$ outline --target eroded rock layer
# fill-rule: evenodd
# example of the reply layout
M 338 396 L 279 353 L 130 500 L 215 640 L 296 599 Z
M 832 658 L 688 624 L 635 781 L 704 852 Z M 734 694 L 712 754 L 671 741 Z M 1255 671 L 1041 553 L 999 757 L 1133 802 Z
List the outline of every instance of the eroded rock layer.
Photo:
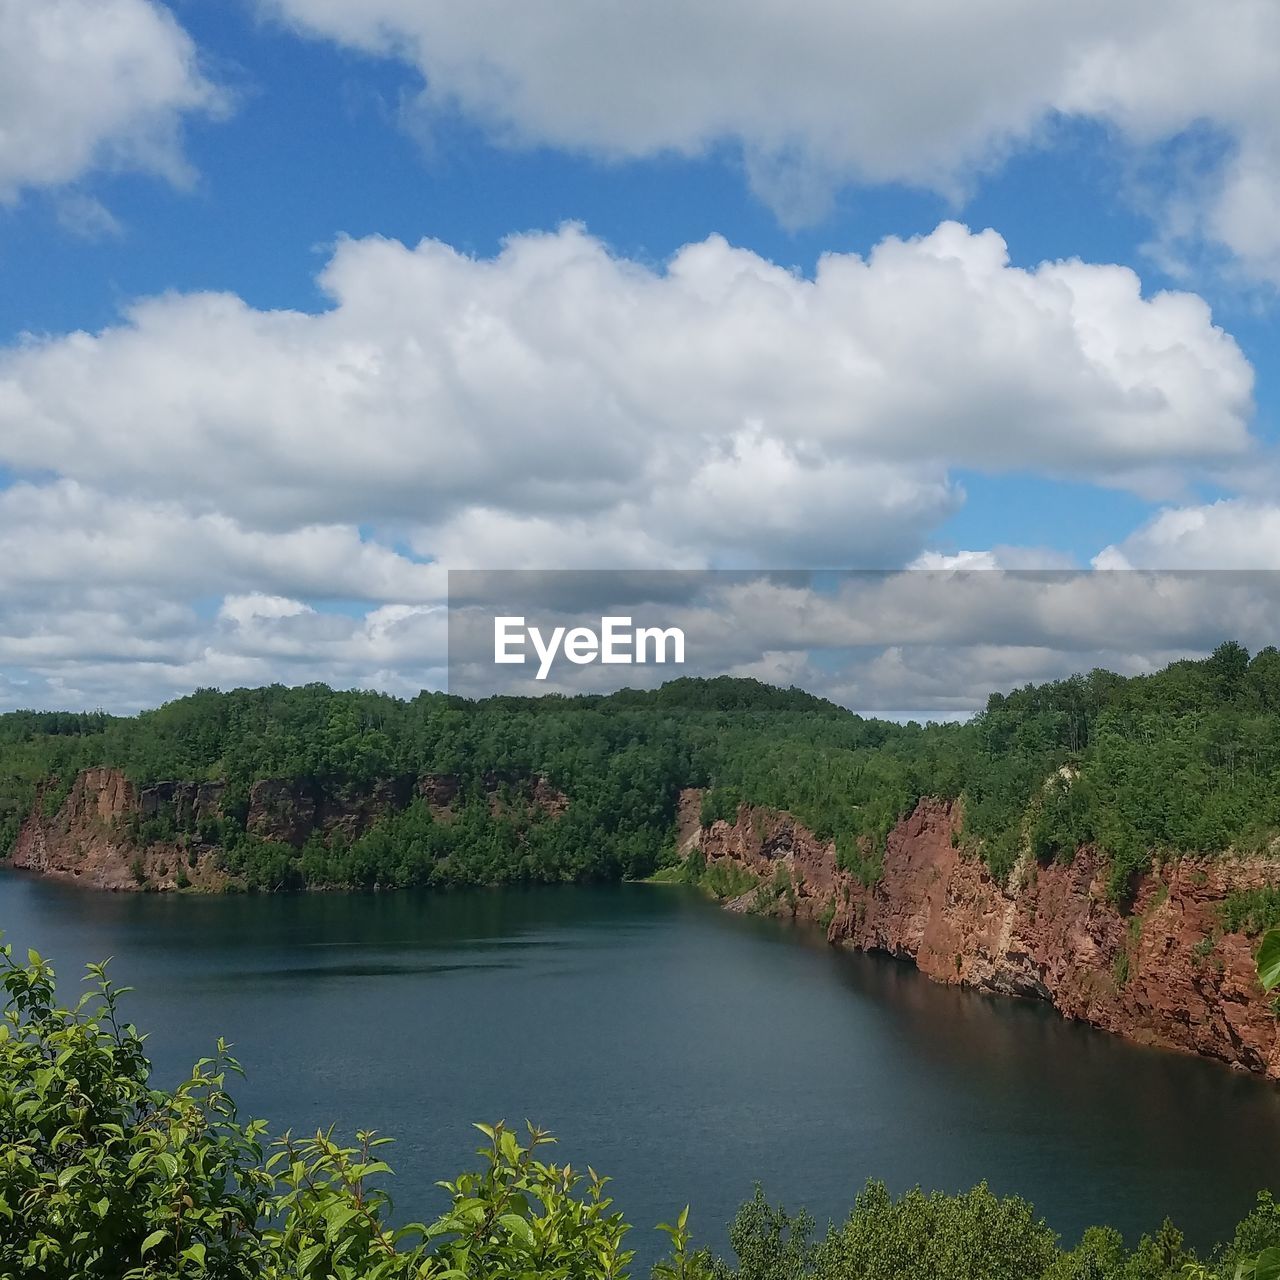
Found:
M 115 768 L 87 768 L 78 775 L 65 799 L 51 810 L 42 794 L 21 828 L 10 860 L 13 867 L 108 890 L 225 889 L 236 882 L 223 868 L 216 841 L 217 823 L 226 817 L 226 786 L 219 782 L 164 782 L 141 788 Z M 460 779 L 449 773 L 379 780 L 365 788 L 331 786 L 317 780 L 262 779 L 251 785 L 243 815 L 244 829 L 254 838 L 300 849 L 313 834 L 355 840 L 380 818 L 422 797 L 438 821 L 450 822 L 463 787 Z M 567 809 L 567 798 L 543 777 L 492 773 L 479 780 L 493 813 L 512 803 L 533 806 L 555 817 Z M 163 817 L 168 828 L 185 833 L 179 838 L 154 839 L 147 835 L 147 822 Z
M 1222 906 L 1230 893 L 1280 882 L 1280 864 L 1258 857 L 1177 858 L 1155 868 L 1139 882 L 1131 909 L 1124 914 L 1107 900 L 1102 858 L 1091 848 L 1081 848 L 1071 862 L 1025 863 L 1002 885 L 980 859 L 963 851 L 957 807 L 926 799 L 888 835 L 882 875 L 869 886 L 838 866 L 833 842 L 820 840 L 789 814 L 743 804 L 735 821 L 698 825 L 699 793 L 681 796 L 681 833 L 684 850 L 701 849 L 709 864 L 735 864 L 758 879 L 760 887 L 729 902 L 730 908 L 788 915 L 823 926 L 832 945 L 882 951 L 910 959 L 933 980 L 1049 1001 L 1064 1015 L 1146 1044 L 1189 1051 L 1280 1079 L 1280 1024 L 1254 973 L 1254 939 L 1222 928 Z

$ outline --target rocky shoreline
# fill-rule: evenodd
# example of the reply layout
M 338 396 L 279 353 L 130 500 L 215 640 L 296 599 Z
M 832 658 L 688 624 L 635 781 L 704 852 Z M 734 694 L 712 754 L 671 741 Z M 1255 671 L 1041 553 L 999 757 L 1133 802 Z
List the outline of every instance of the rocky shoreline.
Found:
M 1157 866 L 1139 882 L 1129 912 L 1120 912 L 1106 897 L 1104 858 L 1084 846 L 1069 863 L 1024 861 L 1002 885 L 979 858 L 965 851 L 958 805 L 926 798 L 887 835 L 881 873 L 869 884 L 838 865 L 834 842 L 819 839 L 791 814 L 744 803 L 733 822 L 700 823 L 702 793 L 690 788 L 679 797 L 678 836 L 682 855 L 700 851 L 709 868 L 719 865 L 752 889 L 726 901 L 727 908 L 785 917 L 822 929 L 831 945 L 906 957 L 932 980 L 1048 1002 L 1063 1015 L 1142 1043 L 1201 1055 L 1280 1080 L 1280 1022 L 1255 978 L 1253 937 L 1224 929 L 1221 912 L 1230 893 L 1280 884 L 1280 861 L 1259 856 L 1178 857 Z M 217 845 L 191 835 L 144 843 L 135 837 L 140 825 L 161 812 L 190 832 L 221 816 L 225 787 L 217 782 L 169 782 L 141 788 L 113 768 L 84 770 L 52 814 L 39 799 L 21 828 L 11 867 L 108 891 L 228 891 L 240 886 L 223 867 Z M 420 796 L 446 822 L 460 784 L 449 774 L 387 780 L 341 796 L 319 785 L 264 779 L 250 789 L 244 827 L 253 835 L 299 848 L 315 832 L 357 837 L 383 814 Z M 486 781 L 494 805 L 503 789 L 552 814 L 563 812 L 569 800 L 541 776 L 517 779 L 496 776 Z
M 1180 857 L 1158 866 L 1138 884 L 1131 909 L 1124 915 L 1106 899 L 1104 861 L 1093 848 L 1081 848 L 1070 863 L 1024 861 L 1002 886 L 982 861 L 962 849 L 959 806 L 926 798 L 888 834 L 881 877 L 869 886 L 838 866 L 833 842 L 820 840 L 790 814 L 742 804 L 735 821 L 700 825 L 700 793 L 688 790 L 680 799 L 681 852 L 701 851 L 709 867 L 718 863 L 750 873 L 759 886 L 725 903 L 729 909 L 790 917 L 823 928 L 831 945 L 906 957 L 931 979 L 997 993 L 1046 1000 L 1061 1014 L 1140 1043 L 1198 1054 L 1280 1080 L 1280 1021 L 1255 977 L 1254 939 L 1222 928 L 1222 907 L 1230 893 L 1280 883 L 1280 862 L 1258 856 Z

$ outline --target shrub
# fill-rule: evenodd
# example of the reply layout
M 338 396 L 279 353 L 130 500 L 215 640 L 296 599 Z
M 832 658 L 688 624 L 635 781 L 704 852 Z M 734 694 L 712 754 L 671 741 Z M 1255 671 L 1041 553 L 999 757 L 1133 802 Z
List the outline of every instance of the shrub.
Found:
M 53 969 L 33 951 L 23 966 L 6 946 L 0 952 L 6 1006 L 0 1025 L 0 1275 L 65 1280 L 456 1280 L 552 1276 L 565 1280 L 611 1280 L 625 1276 L 632 1254 L 622 1246 L 628 1227 L 604 1193 L 605 1179 L 539 1159 L 551 1136 L 532 1127 L 524 1144 L 502 1125 L 484 1126 L 483 1168 L 442 1184 L 452 1203 L 432 1223 L 391 1226 L 391 1200 L 377 1180 L 390 1172 L 378 1151 L 389 1140 L 361 1132 L 352 1147 L 335 1142 L 331 1132 L 300 1139 L 286 1133 L 266 1152 L 262 1122 L 241 1123 L 225 1083 L 238 1066 L 220 1042 L 215 1056 L 197 1063 L 188 1080 L 170 1093 L 152 1088 L 141 1035 L 119 1017 L 119 996 L 100 965 L 90 966 L 91 992 L 72 1009 L 56 1005 Z M 672 1230 L 675 1253 L 666 1265 L 670 1280 L 692 1280 L 698 1272 L 687 1250 L 687 1211 Z
M 703 826 L 709 826 L 720 819 L 730 823 L 736 822 L 741 796 L 736 788 L 716 786 L 707 790 L 703 796 L 700 809 L 700 821 Z
M 701 878 L 701 886 L 714 896 L 721 899 L 738 897 L 748 892 L 757 885 L 759 879 L 738 863 L 724 860 L 708 864 Z
M 882 878 L 884 869 L 884 848 L 872 844 L 869 838 L 842 832 L 836 835 L 836 861 L 840 868 L 854 875 L 864 888 L 871 888 Z
M 118 1016 L 118 995 L 100 966 L 90 966 L 91 992 L 72 1009 L 56 1006 L 53 969 L 33 951 L 26 965 L 15 963 L 7 946 L 0 951 L 6 1006 L 0 1029 L 0 1275 L 28 1275 L 53 1280 L 105 1277 L 189 1275 L 231 1277 L 260 1275 L 261 1242 L 256 1225 L 268 1207 L 260 1124 L 241 1125 L 224 1086 L 228 1073 L 239 1070 L 221 1043 L 173 1093 L 152 1090 L 141 1037 Z
M 902 1277 L 931 1277 L 937 1280 L 1038 1280 L 1057 1256 L 1056 1237 L 1043 1221 L 1036 1219 L 1031 1205 L 1018 1197 L 997 1198 L 984 1183 L 957 1197 L 914 1189 L 895 1200 L 881 1182 L 870 1182 L 859 1196 L 849 1220 L 826 1239 L 816 1252 L 813 1272 L 824 1280 L 898 1280 Z
M 1222 927 L 1228 932 L 1242 932 L 1249 936 L 1255 936 L 1280 923 L 1280 887 L 1267 886 L 1251 890 L 1237 890 L 1228 895 L 1221 908 Z

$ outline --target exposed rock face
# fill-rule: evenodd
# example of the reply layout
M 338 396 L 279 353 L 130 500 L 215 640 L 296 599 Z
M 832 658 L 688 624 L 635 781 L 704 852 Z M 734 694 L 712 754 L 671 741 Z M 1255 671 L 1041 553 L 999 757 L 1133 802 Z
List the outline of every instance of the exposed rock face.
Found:
M 80 773 L 65 801 L 52 816 L 45 816 L 42 797 L 24 822 L 12 855 L 11 866 L 111 890 L 224 889 L 234 881 L 222 868 L 217 847 L 200 840 L 201 824 L 223 817 L 224 783 L 164 782 L 141 789 L 114 768 L 91 768 Z M 244 828 L 255 837 L 300 849 L 314 833 L 359 838 L 382 816 L 407 806 L 416 794 L 424 798 L 436 816 L 447 821 L 463 785 L 459 778 L 446 773 L 379 780 L 365 789 L 340 788 L 315 781 L 261 780 L 251 786 Z M 568 798 L 543 777 L 490 774 L 481 780 L 491 808 L 498 813 L 509 802 L 528 804 L 556 817 L 568 807 Z M 184 838 L 144 843 L 137 838 L 139 825 L 161 816 L 170 819 L 175 830 L 197 833 Z
M 498 815 L 510 804 L 527 806 L 557 818 L 568 809 L 568 797 L 542 775 L 488 770 L 480 779 L 491 813 Z M 455 802 L 463 791 L 463 780 L 456 774 L 433 773 L 424 775 L 417 782 L 418 793 L 426 799 L 434 815 L 447 821 L 453 816 Z
M 379 817 L 406 806 L 413 796 L 415 780 L 410 776 L 379 781 L 366 789 L 342 790 L 310 780 L 297 782 L 278 779 L 264 779 L 252 784 L 245 825 L 248 832 L 262 839 L 280 842 L 300 849 L 315 831 L 328 835 L 340 832 L 350 840 L 365 833 Z
M 568 797 L 551 783 L 545 776 L 539 775 L 526 781 L 527 788 L 526 793 L 527 802 L 551 817 L 559 817 L 568 810 L 569 802 Z
M 700 848 L 709 861 L 735 862 L 759 878 L 763 887 L 727 904 L 739 910 L 758 909 L 824 924 L 832 944 L 863 950 L 881 950 L 910 959 L 933 980 L 1048 1000 L 1064 1015 L 1146 1044 L 1193 1052 L 1280 1080 L 1280 1025 L 1255 977 L 1252 939 L 1220 930 L 1220 907 L 1230 891 L 1280 883 L 1280 864 L 1257 857 L 1183 858 L 1162 865 L 1142 879 L 1130 915 L 1124 916 L 1106 900 L 1102 860 L 1091 848 L 1081 849 L 1070 864 L 1023 865 L 1001 886 L 981 861 L 952 844 L 960 816 L 952 805 L 925 800 L 889 834 L 882 877 L 869 889 L 837 866 L 833 843 L 819 840 L 789 814 L 743 805 L 735 822 L 697 827 L 698 792 L 686 792 L 681 801 L 681 829 L 685 849 Z
M 221 817 L 221 803 L 226 785 L 220 782 L 197 783 L 192 782 L 161 782 L 138 792 L 138 811 L 141 818 L 146 819 L 167 811 L 172 813 L 177 823 L 182 826 L 197 825 L 202 819 Z M 131 786 L 115 770 L 98 770 L 102 774 L 115 774 L 113 785 Z
M 379 780 L 364 789 L 336 788 L 311 780 L 294 782 L 267 778 L 252 785 L 245 829 L 262 839 L 276 841 L 300 848 L 315 831 L 328 836 L 339 832 L 350 841 L 365 833 L 379 818 L 406 807 L 416 794 L 426 800 L 435 817 L 448 821 L 464 786 L 461 778 L 454 774 L 430 773 L 416 778 L 410 775 Z M 534 806 L 555 817 L 567 809 L 569 799 L 542 776 L 488 772 L 480 780 L 492 813 L 500 813 L 509 801 Z
M 435 814 L 450 808 L 461 789 L 461 779 L 455 774 L 432 773 L 425 775 L 420 779 L 418 787 L 419 793 L 427 802 Z
M 222 784 L 168 783 L 140 790 L 115 768 L 92 768 L 81 772 L 64 802 L 52 817 L 45 817 L 40 799 L 21 829 L 11 858 L 13 866 L 99 888 L 117 890 L 196 888 L 221 889 L 229 883 L 212 848 L 193 844 L 186 848 L 173 841 L 140 847 L 133 835 L 132 822 L 157 815 L 165 805 L 195 820 L 218 815 Z
M 1280 883 L 1280 863 L 1256 857 L 1182 858 L 1162 865 L 1143 879 L 1127 917 L 1106 901 L 1102 858 L 1086 847 L 1068 864 L 1024 865 L 1002 886 L 980 861 L 956 846 L 960 814 L 946 802 L 924 801 L 888 835 L 882 876 L 870 888 L 837 866 L 834 844 L 818 839 L 791 815 L 744 804 L 733 822 L 700 826 L 700 792 L 689 790 L 681 795 L 677 830 L 682 852 L 700 849 L 710 863 L 737 864 L 758 878 L 762 887 L 728 904 L 737 910 L 762 909 L 823 926 L 832 944 L 908 957 L 934 980 L 1050 1001 L 1061 1013 L 1140 1042 L 1195 1052 L 1280 1080 L 1280 1045 L 1276 1017 L 1255 978 L 1252 939 L 1221 931 L 1219 909 L 1230 891 Z M 84 770 L 51 818 L 38 802 L 20 832 L 11 865 L 104 889 L 225 888 L 229 882 L 215 848 L 193 839 L 138 845 L 136 823 L 167 813 L 189 829 L 221 816 L 224 788 L 218 783 L 172 782 L 140 789 L 114 768 Z M 385 781 L 357 794 L 269 779 L 252 787 L 246 826 L 261 837 L 300 847 L 314 830 L 358 836 L 381 815 L 419 795 L 446 821 L 463 787 L 455 775 L 435 774 Z M 513 798 L 559 815 L 569 801 L 544 778 L 492 775 L 482 780 L 492 805 Z

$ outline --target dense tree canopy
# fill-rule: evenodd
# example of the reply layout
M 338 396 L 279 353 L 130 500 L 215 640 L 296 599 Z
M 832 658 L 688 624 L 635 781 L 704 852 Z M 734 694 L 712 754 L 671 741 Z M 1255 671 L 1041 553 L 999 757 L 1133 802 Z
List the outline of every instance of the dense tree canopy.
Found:
M 1228 642 L 1204 660 L 1177 662 L 1156 674 L 1125 679 L 1103 670 L 991 697 L 984 711 L 966 724 L 898 724 L 861 717 L 808 694 L 738 679 L 679 679 L 649 693 L 629 690 L 608 696 L 466 699 L 428 692 L 406 702 L 377 692 L 337 692 L 321 685 L 198 692 L 136 717 L 22 712 L 0 716 L 0 851 L 7 851 L 39 790 L 47 812 L 57 808 L 81 767 L 114 764 L 142 785 L 167 780 L 218 780 L 226 784 L 222 821 L 203 831 L 176 831 L 161 813 L 143 838 L 197 838 L 220 846 L 228 866 L 258 887 L 491 883 L 509 880 L 566 880 L 644 875 L 669 859 L 677 796 L 685 785 L 707 788 L 704 817 L 732 816 L 742 800 L 788 810 L 836 845 L 844 865 L 873 878 L 887 831 L 925 795 L 964 799 L 965 845 L 1004 876 L 1025 849 L 1042 858 L 1070 858 L 1081 844 L 1096 844 L 1112 859 L 1111 893 L 1119 901 L 1156 852 L 1261 848 L 1280 828 L 1280 652 L 1270 646 L 1254 656 Z M 453 775 L 461 781 L 457 812 L 446 826 L 419 803 L 396 809 L 358 839 L 316 838 L 302 851 L 253 839 L 243 826 L 250 786 L 262 778 L 306 781 L 352 796 L 383 781 L 432 772 Z M 513 795 L 493 803 L 493 780 L 543 775 L 570 798 L 567 813 L 552 819 Z

